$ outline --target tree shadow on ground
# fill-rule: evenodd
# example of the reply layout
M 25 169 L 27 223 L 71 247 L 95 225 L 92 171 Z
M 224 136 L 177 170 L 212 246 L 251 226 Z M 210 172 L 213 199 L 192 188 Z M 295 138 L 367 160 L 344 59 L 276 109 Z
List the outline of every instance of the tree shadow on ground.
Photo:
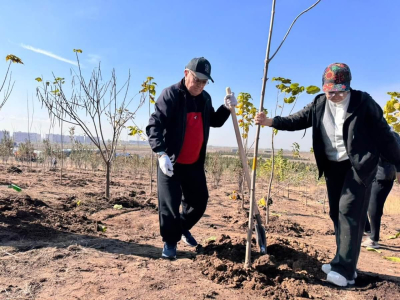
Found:
M 86 234 L 74 233 L 56 229 L 36 223 L 19 222 L 16 224 L 9 224 L 5 227 L 0 226 L 0 246 L 13 248 L 20 252 L 24 252 L 36 249 L 49 247 L 66 248 L 72 245 L 79 245 L 86 248 L 92 248 L 104 252 L 116 254 L 131 255 L 155 259 L 161 258 L 162 248 L 147 244 L 141 244 L 134 242 L 127 242 L 107 237 L 106 234 L 93 232 Z M 178 258 L 187 258 L 191 259 L 195 257 L 195 252 L 183 251 L 178 250 Z M 5 220 L 0 216 L 0 225 Z

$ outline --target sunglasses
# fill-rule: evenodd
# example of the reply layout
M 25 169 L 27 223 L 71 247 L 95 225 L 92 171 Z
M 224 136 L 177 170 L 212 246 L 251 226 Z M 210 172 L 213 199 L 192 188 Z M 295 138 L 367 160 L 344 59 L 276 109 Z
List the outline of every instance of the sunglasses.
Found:
M 209 80 L 206 79 L 204 80 L 199 79 L 195 74 L 195 73 L 190 70 L 189 71 L 192 75 L 194 79 L 195 84 L 201 85 L 205 85 L 209 84 Z

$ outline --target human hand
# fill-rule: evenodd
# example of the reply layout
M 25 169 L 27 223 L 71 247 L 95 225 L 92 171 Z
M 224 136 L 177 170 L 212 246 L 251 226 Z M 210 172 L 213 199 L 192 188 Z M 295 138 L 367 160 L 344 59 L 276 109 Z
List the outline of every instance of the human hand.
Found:
M 259 112 L 261 113 L 257 113 L 255 117 L 255 123 L 258 125 L 260 125 L 272 127 L 273 121 L 273 119 L 269 118 L 267 118 L 264 112 Z
M 160 168 L 163 173 L 168 176 L 171 177 L 173 176 L 173 167 L 170 159 L 168 155 L 166 154 L 164 154 L 158 158 Z

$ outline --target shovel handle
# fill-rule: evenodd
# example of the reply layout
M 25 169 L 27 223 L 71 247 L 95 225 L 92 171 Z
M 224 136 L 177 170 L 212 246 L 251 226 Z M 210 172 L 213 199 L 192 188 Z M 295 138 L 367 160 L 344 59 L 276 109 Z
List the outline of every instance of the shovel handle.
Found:
M 232 118 L 234 128 L 238 146 L 239 155 L 241 160 L 246 181 L 248 188 L 250 192 L 251 182 L 250 173 L 248 168 L 248 164 L 241 137 L 240 133 L 237 119 L 236 114 L 235 107 L 230 107 L 230 110 Z M 255 198 L 254 201 L 254 209 L 255 207 L 254 214 L 255 216 L 260 214 L 258 208 Z M 231 90 L 229 86 L 226 89 L 226 95 L 231 94 Z

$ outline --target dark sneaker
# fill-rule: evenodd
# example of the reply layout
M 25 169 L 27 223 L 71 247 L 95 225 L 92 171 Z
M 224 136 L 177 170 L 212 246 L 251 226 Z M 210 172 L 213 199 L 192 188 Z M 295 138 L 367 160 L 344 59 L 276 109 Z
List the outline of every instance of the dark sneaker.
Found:
M 172 244 L 164 243 L 164 245 L 162 253 L 162 257 L 165 258 L 172 259 L 176 259 L 177 246 L 176 242 L 175 244 Z
M 197 241 L 194 238 L 189 231 L 185 231 L 184 233 L 183 231 L 182 237 L 182 241 L 186 243 L 188 245 L 192 247 L 196 247 L 198 245 Z

